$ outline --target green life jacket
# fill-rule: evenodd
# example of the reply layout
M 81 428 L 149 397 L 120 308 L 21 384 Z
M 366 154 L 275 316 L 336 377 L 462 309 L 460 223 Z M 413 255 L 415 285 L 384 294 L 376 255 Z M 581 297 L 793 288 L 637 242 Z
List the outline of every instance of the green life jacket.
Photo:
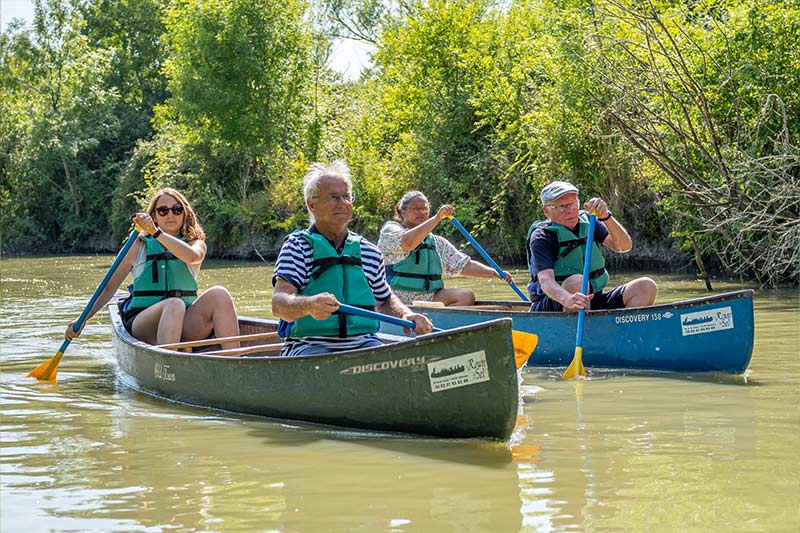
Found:
M 303 230 L 298 234 L 313 246 L 312 272 L 308 283 L 298 294 L 304 296 L 308 296 L 326 292 L 333 294 L 339 302 L 374 311 L 376 301 L 363 269 L 361 255 L 361 236 L 349 232 L 341 252 L 337 252 L 329 240 L 319 233 Z M 318 336 L 334 336 L 343 337 L 373 333 L 378 330 L 379 325 L 377 320 L 359 316 L 335 313 L 327 319 L 320 321 L 310 316 L 302 317 L 293 323 L 288 336 L 295 337 Z
M 556 233 L 559 243 L 559 252 L 554 265 L 555 280 L 560 284 L 569 277 L 576 274 L 582 275 L 585 258 L 585 245 L 588 232 L 588 217 L 584 211 L 579 214 L 579 234 L 578 238 L 569 228 L 548 220 L 534 222 L 530 227 L 527 234 L 526 243 L 530 243 L 532 232 L 538 228 Z M 609 278 L 608 272 L 605 268 L 605 260 L 597 243 L 593 241 L 589 278 L 592 293 L 599 292 L 607 285 Z M 530 245 L 526 245 L 526 249 L 529 271 L 531 271 Z
M 443 288 L 442 274 L 443 270 L 441 260 L 436 250 L 433 235 L 429 234 L 404 260 L 392 265 L 387 265 L 386 270 L 390 285 L 393 289 L 417 292 L 435 292 Z
M 197 298 L 197 286 L 196 281 L 187 264 L 168 251 L 155 239 L 151 237 L 142 237 L 141 241 L 146 247 L 146 262 L 143 272 L 133 281 L 133 297 L 127 309 L 139 309 L 146 308 L 155 304 L 162 300 L 173 297 L 180 297 L 187 307 Z

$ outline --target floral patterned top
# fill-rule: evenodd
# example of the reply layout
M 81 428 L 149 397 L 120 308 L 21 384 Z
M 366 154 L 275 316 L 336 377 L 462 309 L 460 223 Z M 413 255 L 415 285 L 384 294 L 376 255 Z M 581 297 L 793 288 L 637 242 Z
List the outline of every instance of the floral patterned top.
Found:
M 396 264 L 409 256 L 412 251 L 404 251 L 401 246 L 401 239 L 406 230 L 399 222 L 389 221 L 381 229 L 379 239 L 377 244 L 383 254 L 386 265 Z M 434 240 L 435 248 L 441 260 L 444 273 L 450 275 L 459 275 L 471 258 L 458 250 L 447 239 L 431 233 Z M 393 290 L 398 297 L 406 304 L 410 304 L 412 300 L 431 301 L 434 292 L 426 293 Z

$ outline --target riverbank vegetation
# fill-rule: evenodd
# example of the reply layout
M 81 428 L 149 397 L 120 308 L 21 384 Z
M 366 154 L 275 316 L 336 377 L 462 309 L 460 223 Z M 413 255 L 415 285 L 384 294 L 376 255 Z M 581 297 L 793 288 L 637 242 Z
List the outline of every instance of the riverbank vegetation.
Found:
M 30 25 L 12 24 L 0 37 L 0 227 L 3 253 L 115 250 L 128 233 L 130 216 L 154 187 L 170 185 L 186 191 L 201 215 L 214 256 L 273 256 L 286 233 L 308 222 L 299 187 L 305 167 L 314 160 L 345 159 L 352 168 L 356 194 L 354 229 L 374 239 L 401 194 L 410 187 L 424 190 L 434 204 L 455 203 L 459 219 L 490 252 L 510 262 L 524 262 L 524 237 L 529 224 L 542 216 L 537 193 L 549 180 L 566 178 L 580 186 L 582 198 L 600 194 L 634 235 L 637 251 L 631 261 L 685 266 L 697 250 L 710 266 L 756 279 L 764 286 L 797 281 L 800 262 L 800 92 L 800 8 L 795 2 L 710 0 L 432 1 L 411 3 L 370 0 L 122 0 L 37 0 L 35 21 Z M 327 67 L 333 37 L 357 38 L 375 46 L 371 67 L 356 81 L 347 80 Z M 441 233 L 456 235 L 445 223 Z

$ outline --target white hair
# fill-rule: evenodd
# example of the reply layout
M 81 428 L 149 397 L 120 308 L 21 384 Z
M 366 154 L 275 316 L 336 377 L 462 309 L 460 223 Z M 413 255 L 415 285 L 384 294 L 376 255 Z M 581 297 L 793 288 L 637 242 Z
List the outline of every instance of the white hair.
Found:
M 319 180 L 324 177 L 329 176 L 337 176 L 342 178 L 347 182 L 349 190 L 352 190 L 352 183 L 350 175 L 350 170 L 346 163 L 342 160 L 338 160 L 328 164 L 318 162 L 312 163 L 309 167 L 303 179 L 303 189 L 304 199 L 312 223 L 314 223 L 314 215 L 308 207 L 308 200 L 314 198 L 317 193 Z

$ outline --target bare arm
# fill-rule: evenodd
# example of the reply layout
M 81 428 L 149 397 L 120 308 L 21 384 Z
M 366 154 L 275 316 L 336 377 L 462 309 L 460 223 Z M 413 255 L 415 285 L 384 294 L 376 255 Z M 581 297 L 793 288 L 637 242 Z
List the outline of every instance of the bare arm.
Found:
M 545 294 L 552 299 L 560 303 L 566 310 L 589 309 L 589 303 L 594 295 L 585 295 L 579 292 L 571 293 L 562 287 L 555 279 L 554 269 L 547 269 L 538 272 L 537 276 L 540 286 Z
M 73 339 L 81 334 L 83 327 L 98 311 L 106 306 L 120 286 L 122 282 L 131 271 L 136 257 L 142 244 L 141 241 L 137 241 L 128 251 L 109 280 L 108 284 L 101 292 L 78 333 L 73 332 L 73 326 L 78 319 L 77 318 L 70 322 L 65 332 L 65 338 L 69 339 Z
M 498 278 L 497 272 L 492 268 L 477 261 L 471 259 L 461 272 L 462 275 L 477 278 L 487 278 L 489 279 Z M 505 270 L 503 280 L 509 283 L 513 283 L 513 277 Z
M 431 333 L 433 325 L 425 315 L 415 313 L 404 304 L 396 295 L 392 294 L 390 298 L 380 303 L 375 307 L 378 312 L 405 319 L 413 322 L 417 325 L 414 329 L 415 333 L 420 334 Z M 407 328 L 403 328 L 407 335 L 411 332 Z
M 628 253 L 632 248 L 632 240 L 624 227 L 612 216 L 612 217 L 604 221 L 609 231 L 607 238 L 603 241 L 603 245 L 613 251 L 619 253 Z
M 632 248 L 632 241 L 626 229 L 612 216 L 606 220 L 603 220 L 609 232 L 609 234 L 603 242 L 604 246 L 617 253 L 628 253 Z M 583 206 L 590 212 L 594 209 L 598 219 L 604 219 L 610 215 L 606 202 L 599 198 L 595 197 L 586 202 Z
M 406 230 L 401 240 L 401 248 L 405 251 L 410 251 L 415 249 L 433 230 L 444 217 L 451 215 L 455 209 L 452 205 L 443 205 L 434 216 L 431 217 L 421 224 L 413 228 Z
M 293 322 L 302 317 L 311 316 L 317 320 L 325 320 L 338 309 L 338 303 L 334 296 L 329 293 L 322 293 L 311 296 L 299 296 L 297 287 L 282 278 L 278 277 L 276 282 L 272 300 L 272 314 L 288 322 Z
M 187 242 L 163 232 L 157 238 L 158 242 L 173 254 L 177 258 L 189 265 L 197 265 L 201 264 L 205 257 L 207 250 L 206 244 L 203 241 L 198 239 L 193 241 Z M 133 218 L 134 223 L 141 228 L 143 232 L 152 235 L 156 232 L 158 228 L 150 215 L 146 213 L 137 213 Z

